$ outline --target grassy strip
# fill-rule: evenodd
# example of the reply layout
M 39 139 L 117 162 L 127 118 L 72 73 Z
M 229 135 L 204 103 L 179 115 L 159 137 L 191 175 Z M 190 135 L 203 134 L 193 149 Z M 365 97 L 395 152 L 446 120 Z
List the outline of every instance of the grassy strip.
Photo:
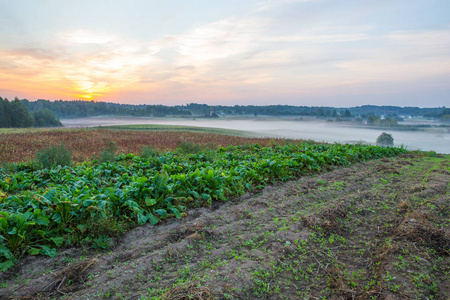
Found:
M 118 130 L 127 130 L 150 131 L 177 131 L 194 132 L 205 133 L 222 134 L 236 136 L 249 136 L 250 134 L 244 131 L 227 129 L 220 128 L 198 127 L 194 126 L 174 125 L 147 124 L 140 125 L 117 125 L 97 127 L 95 128 L 102 128 Z

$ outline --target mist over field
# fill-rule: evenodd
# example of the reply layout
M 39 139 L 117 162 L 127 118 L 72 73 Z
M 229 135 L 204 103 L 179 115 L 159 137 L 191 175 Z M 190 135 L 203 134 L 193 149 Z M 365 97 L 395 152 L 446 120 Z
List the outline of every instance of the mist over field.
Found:
M 395 146 L 404 146 L 410 150 L 416 150 L 435 151 L 438 153 L 450 153 L 450 133 L 448 128 L 444 127 L 428 128 L 422 131 L 400 131 L 385 129 L 371 129 L 355 126 L 332 123 L 317 119 L 304 121 L 288 120 L 268 120 L 264 119 L 234 120 L 182 119 L 165 119 L 143 118 L 124 117 L 120 118 L 97 117 L 95 118 L 89 118 L 69 119 L 61 120 L 64 126 L 68 128 L 120 125 L 152 124 L 167 125 L 177 125 L 228 129 L 245 131 L 245 135 L 261 137 L 273 137 L 295 139 L 301 139 L 332 143 L 336 142 L 343 143 L 355 143 L 359 142 L 364 143 L 373 144 L 382 132 L 387 132 L 393 135 Z

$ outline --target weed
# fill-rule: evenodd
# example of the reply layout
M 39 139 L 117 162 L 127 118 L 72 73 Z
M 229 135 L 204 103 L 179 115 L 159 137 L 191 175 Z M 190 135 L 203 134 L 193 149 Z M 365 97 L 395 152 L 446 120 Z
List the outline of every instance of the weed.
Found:
M 113 239 L 110 238 L 105 236 L 100 235 L 99 237 L 94 239 L 93 242 L 93 246 L 91 246 L 95 249 L 104 250 L 110 249 L 109 248 L 113 247 Z
M 111 141 L 108 146 L 102 150 L 99 157 L 98 156 L 98 161 L 101 163 L 107 162 L 111 162 L 115 161 L 115 153 L 117 149 L 115 142 Z
M 143 146 L 141 153 L 141 157 L 147 159 L 148 159 L 152 157 L 156 157 L 158 155 L 158 151 L 152 148 L 154 147 L 150 146 Z
M 44 168 L 52 168 L 58 166 L 67 166 L 72 164 L 72 156 L 71 152 L 67 149 L 63 143 L 61 143 L 60 146 L 55 146 L 45 149 L 41 151 L 36 154 L 36 158 L 37 164 L 41 165 Z
M 205 147 L 199 144 L 196 144 L 192 142 L 186 142 L 182 141 L 178 143 L 178 147 L 177 150 L 182 153 L 187 154 L 194 154 L 199 152 L 206 148 Z

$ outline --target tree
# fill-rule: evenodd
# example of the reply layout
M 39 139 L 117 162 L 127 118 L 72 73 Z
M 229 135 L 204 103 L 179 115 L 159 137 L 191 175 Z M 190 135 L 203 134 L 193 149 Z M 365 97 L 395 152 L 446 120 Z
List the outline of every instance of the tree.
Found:
M 394 144 L 394 140 L 391 134 L 389 134 L 385 132 L 384 132 L 377 138 L 376 143 L 377 145 L 386 146 L 393 146 Z
M 57 119 L 55 117 L 52 111 L 48 109 L 40 109 L 40 110 L 33 112 L 34 122 L 34 127 L 58 127 L 62 126 L 61 122 Z
M 0 127 L 5 128 L 19 128 L 32 127 L 34 123 L 34 120 L 32 115 L 17 97 L 11 103 L 7 98 L 3 99 L 0 96 Z
M 10 103 L 10 110 L 12 122 L 12 127 L 21 128 L 32 127 L 34 123 L 34 120 L 32 115 L 27 109 L 20 101 L 17 97 Z
M 7 104 L 7 99 L 3 100 L 4 99 L 0 97 L 0 128 L 5 128 L 10 127 L 9 125 L 10 121 L 10 117 L 9 117 L 7 105 L 10 103 L 8 102 Z
M 351 116 L 351 114 L 349 110 L 345 110 L 344 112 L 341 112 L 341 117 L 346 118 L 350 118 Z

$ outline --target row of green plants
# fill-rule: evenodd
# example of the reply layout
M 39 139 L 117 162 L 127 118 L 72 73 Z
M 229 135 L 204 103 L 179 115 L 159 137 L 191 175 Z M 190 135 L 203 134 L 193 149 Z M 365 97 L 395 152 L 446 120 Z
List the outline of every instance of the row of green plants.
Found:
M 101 248 L 106 248 L 113 238 L 117 237 L 130 227 L 147 223 L 155 225 L 162 220 L 171 217 L 181 218 L 187 208 L 212 205 L 212 201 L 223 201 L 278 181 L 286 181 L 306 174 L 320 171 L 330 167 L 405 153 L 405 149 L 400 148 L 360 145 L 327 145 L 307 143 L 268 147 L 261 147 L 256 144 L 251 145 L 222 147 L 213 150 L 179 151 L 160 153 L 147 149 L 140 157 L 133 154 L 110 157 L 108 162 L 92 161 L 69 166 L 38 169 L 28 164 L 18 164 L 13 172 L 9 169 L 0 169 L 0 270 L 5 270 L 13 266 L 19 258 L 27 253 L 31 255 L 56 255 L 56 248 L 85 243 Z M 109 152 L 114 152 L 112 144 Z

